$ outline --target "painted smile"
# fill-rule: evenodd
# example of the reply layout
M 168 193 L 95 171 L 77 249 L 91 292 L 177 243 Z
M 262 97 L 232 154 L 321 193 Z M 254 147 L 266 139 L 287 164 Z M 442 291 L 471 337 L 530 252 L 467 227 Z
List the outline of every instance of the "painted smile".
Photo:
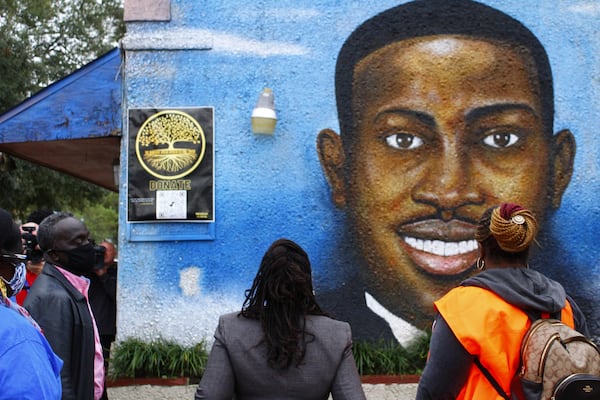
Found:
M 408 245 L 417 250 L 440 256 L 455 256 L 461 254 L 471 253 L 477 249 L 477 243 L 474 239 L 457 242 L 447 242 L 440 240 L 424 240 L 407 236 L 402 238 Z
M 400 244 L 404 250 L 417 266 L 430 273 L 440 275 L 453 275 L 461 273 L 468 269 L 474 264 L 477 257 L 477 242 L 473 239 L 476 225 L 456 220 L 445 222 L 438 220 L 426 220 L 405 225 L 399 230 Z

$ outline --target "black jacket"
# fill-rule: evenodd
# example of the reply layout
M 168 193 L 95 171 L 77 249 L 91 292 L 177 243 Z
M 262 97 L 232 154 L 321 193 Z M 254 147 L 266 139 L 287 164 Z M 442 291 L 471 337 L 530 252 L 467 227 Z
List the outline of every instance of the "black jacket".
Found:
M 89 300 L 92 311 L 96 320 L 96 325 L 100 336 L 109 335 L 113 336 L 116 335 L 116 292 L 117 286 L 116 267 L 111 267 L 104 275 L 98 276 L 93 273 L 90 274 L 90 287 L 88 293 Z
M 54 351 L 64 362 L 61 372 L 62 388 L 62 400 L 94 400 L 94 370 L 95 344 L 93 322 L 85 297 L 77 291 L 54 265 L 46 263 L 41 274 L 36 280 L 24 303 L 24 307 L 28 310 L 41 327 L 45 336 Z

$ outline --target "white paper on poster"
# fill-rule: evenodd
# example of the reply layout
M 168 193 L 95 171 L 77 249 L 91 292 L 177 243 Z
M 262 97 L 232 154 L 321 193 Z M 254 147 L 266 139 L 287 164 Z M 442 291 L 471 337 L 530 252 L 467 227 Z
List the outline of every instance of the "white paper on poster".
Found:
M 156 191 L 156 219 L 186 219 L 187 207 L 187 192 L 184 190 L 169 190 L 165 191 Z

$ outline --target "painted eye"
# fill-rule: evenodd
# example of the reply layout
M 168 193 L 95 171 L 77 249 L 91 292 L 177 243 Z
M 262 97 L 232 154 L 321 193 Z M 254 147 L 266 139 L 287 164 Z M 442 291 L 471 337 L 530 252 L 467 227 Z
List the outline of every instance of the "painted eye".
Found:
M 495 148 L 506 148 L 512 146 L 520 140 L 519 136 L 513 133 L 505 132 L 498 132 L 488 135 L 483 138 L 483 143 L 488 146 Z
M 411 134 L 403 133 L 397 133 L 385 137 L 386 142 L 390 147 L 401 150 L 410 150 L 418 148 L 423 145 L 423 140 L 419 137 Z

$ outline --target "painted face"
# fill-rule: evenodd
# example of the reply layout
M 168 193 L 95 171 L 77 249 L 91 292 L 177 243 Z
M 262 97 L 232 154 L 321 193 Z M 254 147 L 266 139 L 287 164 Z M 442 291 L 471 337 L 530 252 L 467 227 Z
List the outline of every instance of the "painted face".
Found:
M 432 313 L 432 302 L 470 273 L 477 256 L 477 245 L 474 239 L 476 224 L 484 210 L 503 201 L 517 202 L 533 210 L 541 222 L 545 210 L 551 202 L 552 136 L 544 133 L 536 78 L 527 68 L 532 63 L 527 55 L 496 43 L 456 36 L 431 36 L 391 44 L 367 56 L 355 67 L 352 108 L 355 120 L 354 143 L 339 160 L 344 173 L 337 191 L 332 172 L 328 174 L 335 203 L 346 208 L 359 245 L 375 281 L 374 290 L 387 306 L 413 320 Z M 414 297 L 418 307 L 407 300 Z

